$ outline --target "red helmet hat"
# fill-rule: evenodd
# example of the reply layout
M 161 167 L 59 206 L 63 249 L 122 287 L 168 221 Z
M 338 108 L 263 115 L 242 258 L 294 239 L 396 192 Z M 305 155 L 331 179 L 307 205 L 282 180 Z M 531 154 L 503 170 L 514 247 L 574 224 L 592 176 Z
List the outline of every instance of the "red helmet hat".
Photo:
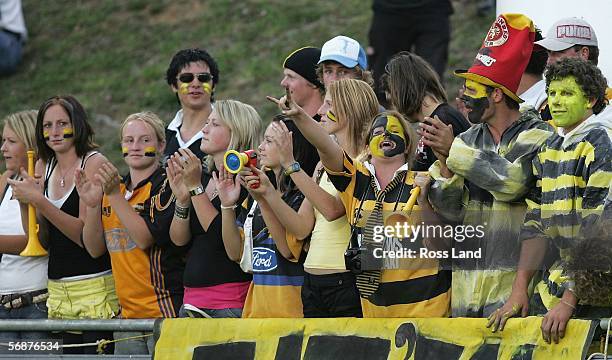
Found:
M 467 70 L 456 70 L 454 75 L 496 88 L 500 88 L 504 93 L 519 103 L 524 102 L 516 94 L 522 76 L 529 62 L 535 39 L 535 28 L 532 20 L 523 14 L 501 14 L 491 26 L 471 67 Z

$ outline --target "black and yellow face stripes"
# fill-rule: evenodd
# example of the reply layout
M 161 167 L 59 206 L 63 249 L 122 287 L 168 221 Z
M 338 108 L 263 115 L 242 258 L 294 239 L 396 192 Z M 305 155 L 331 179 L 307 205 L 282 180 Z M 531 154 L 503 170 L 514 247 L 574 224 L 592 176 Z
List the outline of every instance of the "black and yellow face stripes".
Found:
M 67 128 L 63 129 L 63 137 L 66 139 L 71 138 L 75 135 L 74 134 L 73 128 Z
M 156 157 L 157 155 L 157 150 L 155 147 L 151 146 L 148 146 L 144 148 L 144 156 L 147 157 Z M 128 147 L 124 147 L 126 146 L 122 147 L 122 151 L 123 157 L 127 157 L 128 155 Z
M 149 157 L 156 157 L 157 153 L 157 152 L 156 148 L 152 146 L 147 146 L 149 147 L 145 147 L 144 152 L 145 150 L 144 156 Z
M 50 137 L 49 132 L 47 131 L 43 131 L 43 137 L 45 141 L 49 141 Z

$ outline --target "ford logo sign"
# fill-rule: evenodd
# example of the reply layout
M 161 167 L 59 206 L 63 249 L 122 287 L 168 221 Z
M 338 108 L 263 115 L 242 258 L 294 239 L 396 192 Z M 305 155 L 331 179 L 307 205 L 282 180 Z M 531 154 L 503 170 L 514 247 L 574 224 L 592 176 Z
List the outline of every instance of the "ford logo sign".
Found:
M 275 252 L 271 249 L 262 247 L 253 248 L 253 272 L 268 272 L 273 270 L 277 268 L 277 260 Z

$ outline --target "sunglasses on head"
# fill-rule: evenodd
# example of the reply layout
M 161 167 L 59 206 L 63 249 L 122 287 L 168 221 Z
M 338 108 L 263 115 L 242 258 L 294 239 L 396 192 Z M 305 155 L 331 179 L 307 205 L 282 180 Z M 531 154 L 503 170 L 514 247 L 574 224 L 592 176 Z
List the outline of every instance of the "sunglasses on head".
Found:
M 197 77 L 198 81 L 202 83 L 206 83 L 211 81 L 213 76 L 209 73 L 200 73 L 196 74 L 192 73 L 183 73 L 178 76 L 178 80 L 183 83 L 190 83 L 195 79 L 193 78 Z

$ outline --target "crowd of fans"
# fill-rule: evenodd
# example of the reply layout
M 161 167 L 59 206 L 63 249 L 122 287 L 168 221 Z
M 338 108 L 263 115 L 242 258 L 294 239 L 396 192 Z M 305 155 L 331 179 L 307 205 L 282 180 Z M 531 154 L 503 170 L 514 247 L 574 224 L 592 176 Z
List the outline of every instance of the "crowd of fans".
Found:
M 510 316 L 544 315 L 541 334 L 548 343 L 563 337 L 570 317 L 594 317 L 610 315 L 612 252 L 608 236 L 610 208 L 612 111 L 606 97 L 607 83 L 597 65 L 598 49 L 594 29 L 582 19 L 561 19 L 543 39 L 528 17 L 518 14 L 503 14 L 492 24 L 471 67 L 454 73 L 466 80 L 458 109 L 450 105 L 438 75 L 441 70 L 411 52 L 396 53 L 371 76 L 364 47 L 348 36 L 336 36 L 318 47 L 299 47 L 283 61 L 283 98 L 267 97 L 280 108 L 274 119 L 261 119 L 256 108 L 236 100 L 215 100 L 221 72 L 213 56 L 203 49 L 183 49 L 174 54 L 166 73 L 167 82 L 181 107 L 167 126 L 154 112 L 131 113 L 123 122 L 118 135 L 128 173 L 122 176 L 98 149 L 84 107 L 71 95 L 53 96 L 43 102 L 38 111 L 21 111 L 4 118 L 1 150 L 7 168 L 0 181 L 0 319 L 130 319 L 188 317 L 204 318 L 399 317 L 488 317 L 492 331 L 501 330 Z M 84 343 L 115 337 L 115 354 L 152 354 L 153 338 L 144 333 L 126 332 L 59 333 L 65 343 Z M 482 226 L 481 235 L 460 239 L 438 233 L 409 237 L 379 232 L 382 228 L 404 223 L 455 227 Z M 38 237 L 49 253 L 44 257 L 19 256 L 28 241 L 28 207 L 37 210 Z M 226 165 L 228 151 L 256 151 L 257 164 L 236 169 Z M 17 339 L 49 338 L 52 334 L 0 332 L 0 343 Z M 35 172 L 28 173 L 26 150 L 36 150 Z M 382 107 L 373 88 L 376 77 L 389 105 Z M 474 256 L 426 256 L 430 254 L 479 254 Z M 412 250 L 421 256 L 390 256 Z

